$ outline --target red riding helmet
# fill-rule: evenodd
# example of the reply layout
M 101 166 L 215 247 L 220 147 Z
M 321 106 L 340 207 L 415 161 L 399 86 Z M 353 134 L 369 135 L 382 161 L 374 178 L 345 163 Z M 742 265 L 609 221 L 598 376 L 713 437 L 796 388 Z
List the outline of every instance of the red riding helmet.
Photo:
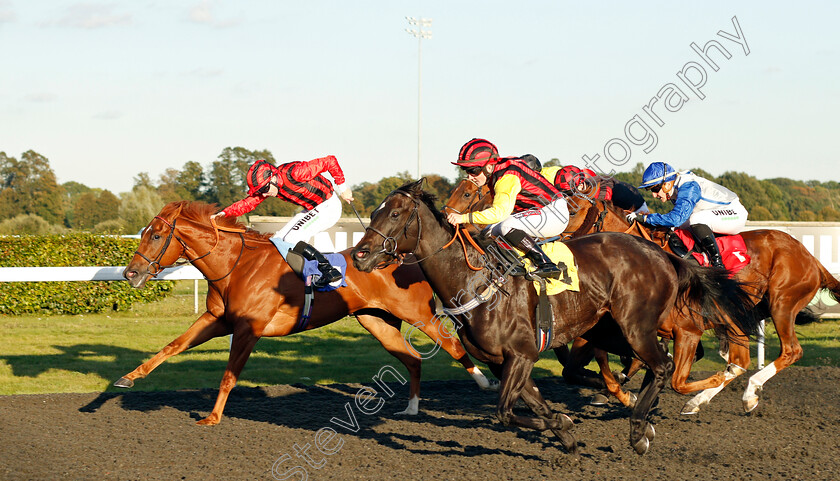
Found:
M 272 176 L 275 172 L 276 168 L 267 161 L 265 160 L 258 160 L 248 170 L 246 177 L 247 184 L 249 188 L 247 196 L 250 196 L 255 194 L 265 187 L 269 183 Z
M 572 192 L 583 179 L 585 175 L 581 169 L 573 165 L 566 165 L 557 172 L 554 183 L 557 188 L 563 192 L 568 193 Z
M 483 139 L 474 138 L 462 146 L 459 153 L 457 162 L 451 163 L 462 168 L 475 167 L 480 167 L 485 165 L 489 162 L 499 157 L 498 151 L 495 145 L 488 141 Z

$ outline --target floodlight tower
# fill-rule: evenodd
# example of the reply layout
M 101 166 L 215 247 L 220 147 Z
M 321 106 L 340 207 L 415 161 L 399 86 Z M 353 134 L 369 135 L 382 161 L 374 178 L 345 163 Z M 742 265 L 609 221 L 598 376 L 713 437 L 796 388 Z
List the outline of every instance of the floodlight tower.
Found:
M 421 179 L 421 129 L 422 109 L 421 105 L 422 83 L 422 39 L 432 39 L 432 33 L 430 29 L 432 24 L 432 19 L 411 17 L 405 17 L 412 28 L 406 28 L 406 32 L 412 35 L 418 39 L 418 104 L 417 111 L 418 115 L 417 124 L 417 178 Z

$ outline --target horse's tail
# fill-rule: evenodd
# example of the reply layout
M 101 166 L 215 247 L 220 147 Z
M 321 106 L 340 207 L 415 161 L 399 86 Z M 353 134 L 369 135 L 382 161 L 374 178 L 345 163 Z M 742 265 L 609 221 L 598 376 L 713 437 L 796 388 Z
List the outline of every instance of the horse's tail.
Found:
M 840 281 L 831 274 L 828 271 L 822 263 L 818 262 L 821 279 L 821 287 L 828 290 L 832 298 L 836 301 L 840 302 Z
M 750 337 L 755 337 L 759 330 L 761 317 L 756 315 L 750 294 L 744 288 L 745 284 L 731 278 L 727 270 L 699 266 L 669 254 L 670 259 L 677 273 L 679 281 L 678 309 L 684 307 L 700 315 L 714 326 L 717 332 L 723 333 L 732 341 L 743 342 L 743 338 L 732 329 L 733 323 L 744 334 Z
M 840 282 L 825 268 L 823 264 L 818 261 L 816 262 L 820 272 L 820 287 L 827 290 L 829 294 L 835 301 L 840 302 Z M 796 315 L 795 322 L 796 325 L 804 325 L 819 321 L 820 317 L 808 306 Z

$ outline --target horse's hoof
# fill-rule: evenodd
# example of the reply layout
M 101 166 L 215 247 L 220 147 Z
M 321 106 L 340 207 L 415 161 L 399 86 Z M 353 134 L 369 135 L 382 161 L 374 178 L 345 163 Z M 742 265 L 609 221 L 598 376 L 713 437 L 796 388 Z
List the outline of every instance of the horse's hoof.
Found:
M 649 442 L 652 442 L 655 436 L 656 435 L 654 426 L 650 423 L 647 423 L 645 430 L 645 438 L 647 438 Z
M 121 377 L 119 380 L 114 383 L 115 388 L 116 387 L 125 388 L 130 388 L 134 386 L 134 381 L 125 377 Z
M 627 407 L 633 408 L 635 407 L 638 399 L 637 398 L 636 394 L 632 393 L 634 392 L 630 392 L 628 393 L 629 399 L 629 406 Z
M 399 412 L 395 412 L 394 415 L 399 416 L 411 416 L 416 415 L 419 413 L 419 409 L 411 409 L 409 408 Z
M 214 418 L 213 417 L 212 415 L 205 418 L 196 422 L 197 425 L 210 426 L 217 425 L 219 422 L 219 420 Z
M 609 400 L 607 396 L 602 393 L 597 394 L 593 395 L 589 403 L 590 405 L 597 406 L 603 406 L 608 404 Z
M 613 375 L 618 383 L 620 384 L 624 384 L 628 379 L 628 378 L 623 372 L 619 371 L 613 371 Z
M 682 415 L 695 415 L 699 414 L 700 410 L 700 406 L 696 405 L 690 401 L 685 404 L 680 413 Z
M 492 391 L 496 392 L 499 391 L 500 386 L 500 382 L 496 380 L 488 380 L 488 385 L 486 386 L 480 386 L 480 389 L 486 391 Z
M 753 411 L 757 406 L 759 402 L 759 400 L 758 396 L 756 396 L 748 399 L 744 399 L 743 402 L 744 409 L 746 413 L 749 413 Z
M 650 445 L 650 441 L 647 437 L 643 436 L 640 440 L 633 445 L 633 447 L 637 454 L 644 455 L 648 450 Z

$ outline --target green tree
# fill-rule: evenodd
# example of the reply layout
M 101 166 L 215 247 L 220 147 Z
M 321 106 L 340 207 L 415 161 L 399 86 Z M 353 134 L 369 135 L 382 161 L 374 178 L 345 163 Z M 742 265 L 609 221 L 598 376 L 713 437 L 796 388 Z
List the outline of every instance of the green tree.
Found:
M 121 194 L 121 202 L 119 210 L 120 217 L 125 223 L 127 232 L 137 232 L 151 221 L 160 211 L 165 204 L 161 198 L 153 188 L 142 186 L 137 186 L 130 192 Z
M 54 173 L 50 166 L 47 158 L 30 150 L 23 153 L 19 162 L 14 157 L 8 157 L 4 152 L 0 152 L 0 215 L 0 219 L 13 217 L 22 214 L 35 214 L 52 224 L 61 224 L 64 220 L 63 189 L 58 184 Z
M 206 200 L 206 196 L 205 191 L 207 187 L 204 171 L 202 167 L 198 162 L 188 161 L 179 172 L 175 180 L 175 193 L 180 199 L 193 201 L 198 200 Z
M 208 201 L 216 203 L 223 207 L 243 198 L 247 191 L 246 174 L 250 166 L 258 160 L 266 160 L 272 164 L 276 164 L 272 154 L 266 150 L 251 151 L 241 147 L 226 147 L 211 165 L 209 179 Z

